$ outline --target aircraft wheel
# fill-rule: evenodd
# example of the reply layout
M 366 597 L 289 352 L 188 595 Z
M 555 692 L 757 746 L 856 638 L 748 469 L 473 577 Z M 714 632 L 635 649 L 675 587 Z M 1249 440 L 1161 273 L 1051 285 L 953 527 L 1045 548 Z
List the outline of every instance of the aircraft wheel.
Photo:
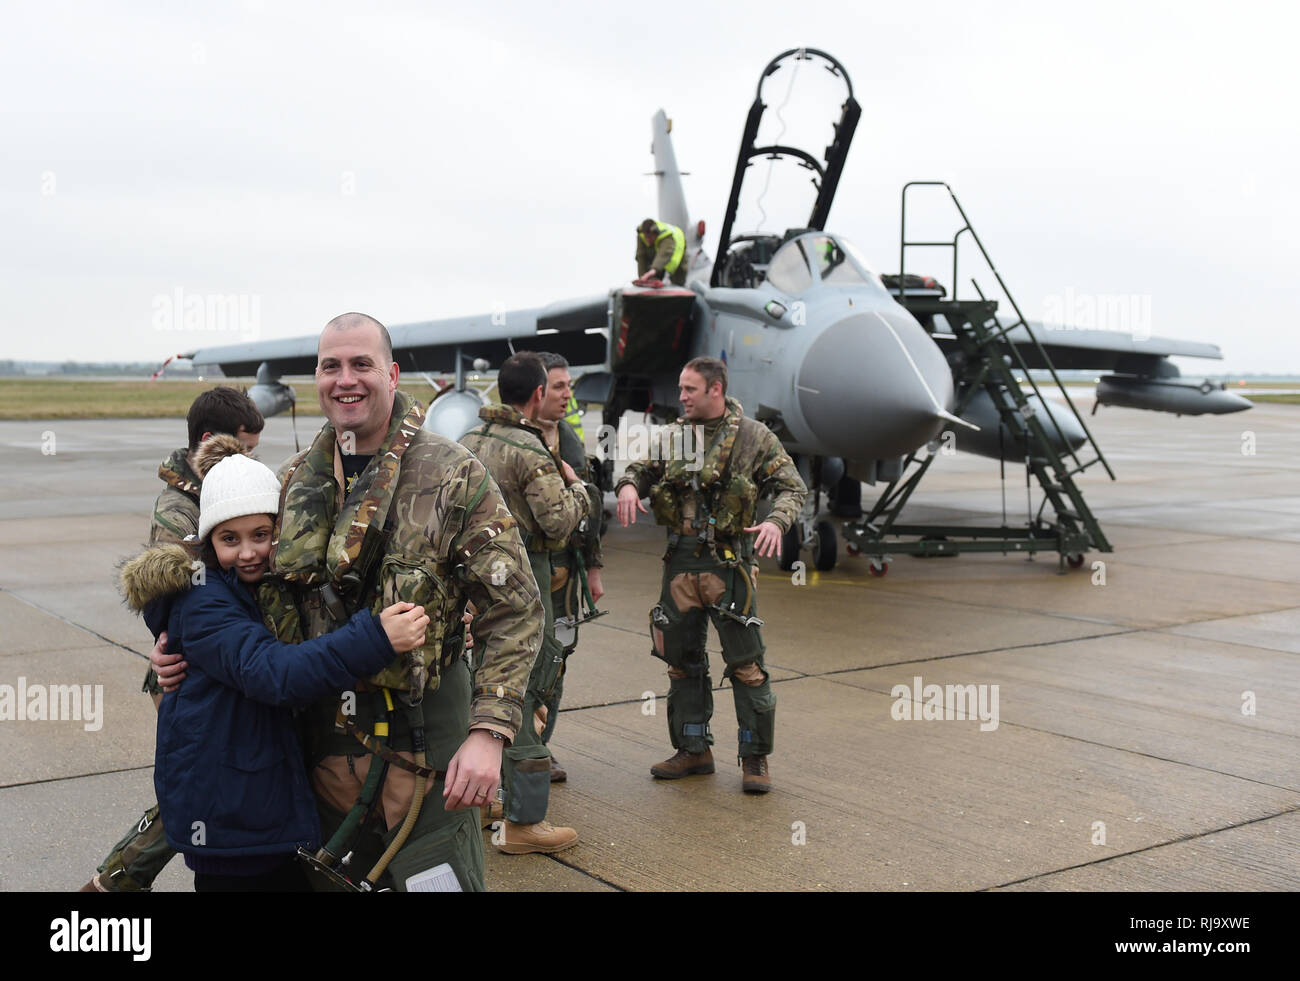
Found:
M 1074 553 L 1066 556 L 1066 561 L 1069 567 L 1077 569 L 1083 565 L 1086 557 L 1081 553 Z
M 802 545 L 799 525 L 797 521 L 783 536 L 780 554 L 778 560 L 779 568 L 785 571 L 791 570 L 798 559 Z
M 837 537 L 833 524 L 828 521 L 817 522 L 815 529 L 816 541 L 814 555 L 815 568 L 819 571 L 830 571 L 835 567 L 837 556 Z
M 876 577 L 882 577 L 887 574 L 889 567 L 889 563 L 885 561 L 876 559 L 872 559 L 869 566 L 870 574 Z

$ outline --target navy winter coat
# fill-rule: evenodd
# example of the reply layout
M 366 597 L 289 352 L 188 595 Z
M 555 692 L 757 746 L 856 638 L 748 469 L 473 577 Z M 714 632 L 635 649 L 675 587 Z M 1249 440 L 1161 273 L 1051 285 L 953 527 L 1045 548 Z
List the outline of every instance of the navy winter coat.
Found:
M 293 853 L 299 845 L 314 848 L 320 840 L 319 824 L 290 710 L 352 687 L 355 679 L 378 673 L 397 656 L 376 616 L 362 610 L 331 634 L 296 645 L 278 642 L 264 624 L 252 595 L 233 570 L 206 569 L 206 583 L 180 592 L 153 596 L 138 605 L 127 589 L 133 605 L 143 606 L 144 618 L 156 637 L 164 627 L 169 633 L 167 653 L 183 652 L 188 673 L 178 690 L 163 695 L 158 717 L 154 783 L 168 841 L 178 851 L 200 857 Z M 174 545 L 151 550 L 135 562 L 187 563 L 184 574 L 189 579 L 188 557 Z M 156 590 L 163 576 L 136 576 Z

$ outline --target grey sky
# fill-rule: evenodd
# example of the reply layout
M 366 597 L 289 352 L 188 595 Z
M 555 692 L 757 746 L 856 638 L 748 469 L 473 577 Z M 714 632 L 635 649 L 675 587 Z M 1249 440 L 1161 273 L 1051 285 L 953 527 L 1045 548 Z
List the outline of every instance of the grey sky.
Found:
M 1293 40 L 1300 16 L 1285 5 L 915 3 L 680 5 L 665 17 L 595 4 L 285 4 L 269 0 L 200 8 L 165 4 L 8 4 L 0 54 L 4 152 L 0 157 L 0 286 L 9 316 L 0 358 L 159 361 L 181 349 L 240 340 L 239 335 L 158 330 L 158 298 L 216 293 L 255 297 L 261 338 L 311 334 L 337 312 L 360 308 L 394 324 L 599 293 L 631 277 L 634 224 L 654 211 L 649 117 L 666 108 L 693 218 L 706 218 L 713 254 L 741 129 L 761 67 L 779 51 L 802 43 L 830 51 L 846 66 L 865 111 L 828 226 L 850 237 L 883 273 L 897 270 L 898 190 L 906 179 L 949 179 L 1028 317 L 1096 295 L 1135 297 L 1154 334 L 1221 344 L 1226 362 L 1183 362 L 1184 371 L 1300 372 L 1296 230 L 1300 229 Z M 831 111 L 821 111 L 812 135 L 828 142 Z M 948 280 L 946 259 L 924 269 Z

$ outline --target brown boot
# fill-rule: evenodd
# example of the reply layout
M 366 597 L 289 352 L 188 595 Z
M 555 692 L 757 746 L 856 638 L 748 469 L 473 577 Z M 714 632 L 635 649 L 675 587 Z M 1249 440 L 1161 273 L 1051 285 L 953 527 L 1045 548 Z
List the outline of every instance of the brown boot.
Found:
M 707 747 L 704 752 L 695 754 L 679 749 L 673 757 L 651 767 L 651 772 L 654 777 L 662 779 L 675 779 L 694 774 L 711 774 L 716 771 L 711 751 Z
M 741 761 L 742 771 L 742 788 L 744 792 L 753 793 L 768 793 L 771 789 L 771 781 L 767 761 L 767 755 L 743 757 Z
M 481 815 L 481 824 L 484 829 L 491 827 L 493 822 L 504 820 L 504 808 L 503 804 L 497 801 L 492 801 L 480 807 Z
M 566 827 L 554 827 L 546 821 L 523 825 L 506 821 L 501 828 L 501 839 L 497 846 L 500 851 L 506 854 L 554 853 L 570 847 L 577 843 L 579 836 L 574 829 Z

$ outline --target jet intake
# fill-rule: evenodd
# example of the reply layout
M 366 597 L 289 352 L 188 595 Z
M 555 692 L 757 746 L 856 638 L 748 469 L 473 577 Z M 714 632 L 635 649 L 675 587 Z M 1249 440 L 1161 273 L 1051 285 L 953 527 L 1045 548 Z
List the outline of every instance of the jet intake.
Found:
M 1217 384 L 1207 380 L 1199 382 L 1186 379 L 1157 379 L 1142 377 L 1107 375 L 1099 379 L 1096 389 L 1096 404 L 1169 412 L 1179 415 L 1224 414 L 1245 410 L 1253 404 L 1243 397 L 1226 391 L 1221 383 Z
M 422 428 L 456 442 L 466 433 L 480 422 L 479 410 L 490 403 L 478 390 L 470 388 L 458 390 L 452 388 L 435 397 L 429 406 Z

